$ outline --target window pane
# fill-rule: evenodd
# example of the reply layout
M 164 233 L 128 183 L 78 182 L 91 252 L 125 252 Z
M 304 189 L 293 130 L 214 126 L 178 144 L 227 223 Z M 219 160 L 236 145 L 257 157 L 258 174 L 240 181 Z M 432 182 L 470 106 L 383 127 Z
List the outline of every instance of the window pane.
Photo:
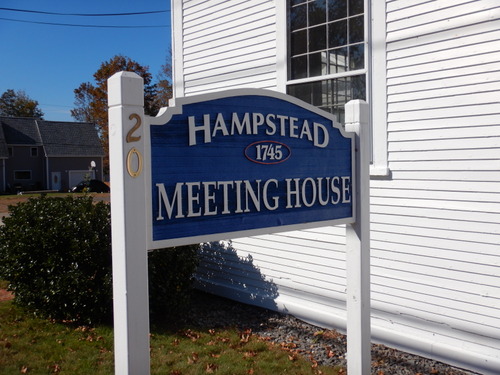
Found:
M 349 19 L 349 43 L 356 43 L 363 42 L 364 38 L 364 16 L 357 16 L 359 17 L 354 17 Z
M 291 0 L 291 5 L 296 5 L 302 3 L 304 3 L 308 0 Z
M 309 52 L 311 52 L 326 49 L 326 27 L 324 24 L 323 26 L 319 26 L 312 28 L 309 29 Z
M 346 45 L 347 43 L 347 21 L 343 20 L 328 24 L 329 34 L 328 33 L 329 41 L 329 48 L 331 48 Z
M 349 16 L 358 14 L 363 13 L 364 9 L 364 0 L 349 0 Z
M 315 53 L 310 55 L 309 58 L 309 77 L 323 75 L 327 74 L 327 53 L 328 52 L 324 51 L 323 52 Z
M 287 87 L 287 93 L 290 95 L 295 97 L 308 103 L 312 103 L 312 99 L 311 95 L 312 91 L 311 84 L 309 83 L 304 83 L 306 84 L 291 85 Z
M 17 180 L 30 180 L 31 178 L 31 171 L 15 171 L 14 174 L 14 179 Z
M 329 73 L 332 74 L 337 73 L 341 73 L 347 71 L 347 48 L 345 47 L 343 48 L 339 48 L 328 51 L 329 56 L 328 57 L 330 65 L 329 66 Z
M 296 57 L 291 59 L 291 79 L 295 79 L 306 78 L 307 76 L 307 55 L 302 56 Z
M 359 45 L 350 46 L 349 49 L 349 69 L 352 70 L 360 69 L 364 68 L 364 45 L 362 44 L 357 44 Z
M 351 99 L 361 99 L 366 100 L 366 79 L 365 75 L 358 75 L 360 76 L 355 76 L 351 77 L 352 85 L 352 95 Z
M 290 21 L 289 19 L 291 31 L 304 28 L 307 27 L 307 4 L 303 4 L 305 5 L 295 6 L 297 7 L 292 7 L 290 11 Z
M 347 17 L 347 9 L 346 0 L 328 0 L 328 20 L 330 21 L 334 21 L 343 18 Z
M 310 3 L 309 4 L 309 26 L 317 25 L 318 24 L 325 23 L 326 21 L 326 0 L 315 0 L 314 2 Z
M 301 31 L 295 32 L 291 34 L 291 56 L 294 56 L 308 52 L 307 51 L 307 30 L 303 30 Z
M 311 84 L 312 92 L 312 104 L 315 106 L 321 106 L 324 104 L 323 99 L 324 101 L 323 90 L 323 81 L 316 81 L 318 82 L 314 82 Z

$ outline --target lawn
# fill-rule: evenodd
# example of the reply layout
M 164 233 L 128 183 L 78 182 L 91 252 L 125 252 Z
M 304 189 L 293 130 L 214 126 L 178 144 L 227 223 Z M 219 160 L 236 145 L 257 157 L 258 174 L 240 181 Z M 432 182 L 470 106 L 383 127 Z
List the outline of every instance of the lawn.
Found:
M 151 335 L 151 374 L 183 375 L 198 374 L 230 374 L 234 375 L 263 374 L 345 374 L 345 370 L 318 366 L 303 358 L 293 351 L 270 343 L 254 335 L 248 330 L 240 330 L 232 328 L 210 329 L 203 331 L 182 327 L 174 331 L 167 329 L 156 329 Z M 113 329 L 107 326 L 90 327 L 67 324 L 34 317 L 29 315 L 9 301 L 2 301 L 0 305 L 0 374 L 89 374 L 96 375 L 113 373 Z

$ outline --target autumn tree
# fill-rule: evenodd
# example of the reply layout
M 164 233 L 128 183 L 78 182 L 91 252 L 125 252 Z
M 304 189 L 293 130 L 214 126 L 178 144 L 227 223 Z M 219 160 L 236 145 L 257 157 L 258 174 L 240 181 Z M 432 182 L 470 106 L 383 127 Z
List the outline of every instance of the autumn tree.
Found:
M 157 106 L 162 107 L 168 106 L 169 99 L 173 98 L 172 76 L 171 53 L 170 51 L 167 56 L 165 64 L 161 65 L 160 71 L 157 76 L 157 92 L 156 96 Z
M 38 107 L 38 101 L 31 99 L 25 92 L 21 90 L 15 91 L 11 89 L 8 89 L 1 95 L 0 100 L 0 116 L 17 117 L 31 117 L 39 119 L 43 119 L 44 114 L 42 110 Z
M 94 83 L 88 82 L 82 83 L 78 88 L 74 90 L 75 96 L 75 108 L 71 110 L 72 117 L 79 121 L 96 123 L 106 156 L 104 161 L 105 167 L 109 167 L 109 142 L 108 123 L 107 80 L 114 74 L 121 71 L 125 71 L 134 72 L 143 78 L 144 82 L 145 108 L 145 113 L 152 116 L 157 114 L 161 104 L 157 99 L 157 85 L 152 82 L 153 78 L 148 66 L 143 66 L 127 57 L 121 55 L 117 55 L 102 64 L 93 76 L 94 78 Z

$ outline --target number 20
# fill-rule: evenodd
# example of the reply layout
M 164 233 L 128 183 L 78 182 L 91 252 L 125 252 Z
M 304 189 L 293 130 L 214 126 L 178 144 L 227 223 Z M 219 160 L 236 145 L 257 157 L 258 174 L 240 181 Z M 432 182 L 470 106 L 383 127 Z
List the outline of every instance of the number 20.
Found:
M 138 177 L 142 173 L 143 165 L 143 161 L 142 154 L 134 147 L 128 152 L 126 160 L 127 171 L 130 176 L 134 178 Z M 138 130 L 142 123 L 141 118 L 138 114 L 134 113 L 129 116 L 129 120 L 136 120 L 135 125 L 131 128 L 127 134 L 126 138 L 126 142 L 129 143 L 134 142 L 138 142 L 141 138 L 141 136 L 133 136 L 134 132 Z M 137 158 L 137 166 L 136 170 L 132 170 L 132 159 L 134 154 Z

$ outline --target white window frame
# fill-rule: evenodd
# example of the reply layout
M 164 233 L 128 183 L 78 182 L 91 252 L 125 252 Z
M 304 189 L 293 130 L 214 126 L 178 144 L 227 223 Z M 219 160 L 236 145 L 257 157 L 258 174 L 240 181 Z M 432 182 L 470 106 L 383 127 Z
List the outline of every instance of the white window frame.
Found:
M 390 175 L 388 164 L 387 125 L 387 96 L 386 73 L 386 5 L 385 0 L 365 0 L 365 25 L 369 25 L 365 29 L 365 73 L 367 77 L 367 101 L 370 105 L 372 127 L 371 131 L 372 145 L 372 163 L 370 167 L 370 174 L 374 177 L 386 177 Z M 288 49 L 287 35 L 288 31 L 287 22 L 287 1 L 276 1 L 277 47 L 277 87 L 278 91 L 285 93 L 288 84 L 318 81 L 319 76 L 297 80 L 288 80 Z M 335 78 L 354 74 L 347 71 L 344 75 L 329 75 L 321 76 L 321 80 Z

